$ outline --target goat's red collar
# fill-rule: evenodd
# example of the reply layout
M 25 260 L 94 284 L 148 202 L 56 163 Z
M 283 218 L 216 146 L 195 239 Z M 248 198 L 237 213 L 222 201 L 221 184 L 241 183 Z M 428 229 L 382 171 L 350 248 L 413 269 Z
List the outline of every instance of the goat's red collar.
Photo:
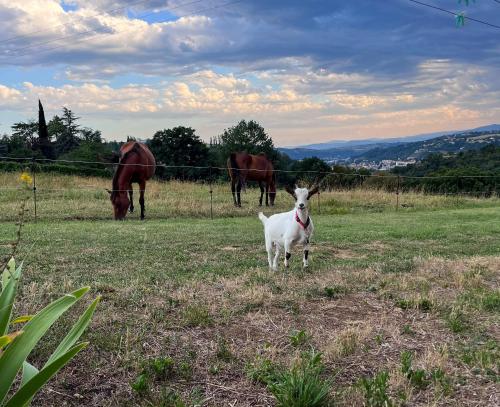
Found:
M 299 223 L 304 230 L 306 230 L 308 227 L 310 223 L 310 219 L 308 215 L 307 219 L 305 223 L 299 218 L 297 211 L 295 215 L 295 220 Z

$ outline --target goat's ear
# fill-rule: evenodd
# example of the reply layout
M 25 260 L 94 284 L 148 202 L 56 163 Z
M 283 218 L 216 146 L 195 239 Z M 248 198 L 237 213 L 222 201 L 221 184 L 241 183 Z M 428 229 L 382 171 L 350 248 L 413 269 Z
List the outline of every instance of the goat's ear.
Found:
M 310 190 L 309 190 L 307 199 L 310 199 L 313 195 L 318 193 L 319 191 L 319 186 L 316 186 L 314 187 Z
M 296 199 L 295 190 L 294 190 L 288 185 L 286 186 L 285 187 L 286 192 L 293 196 L 294 198 L 295 199 Z

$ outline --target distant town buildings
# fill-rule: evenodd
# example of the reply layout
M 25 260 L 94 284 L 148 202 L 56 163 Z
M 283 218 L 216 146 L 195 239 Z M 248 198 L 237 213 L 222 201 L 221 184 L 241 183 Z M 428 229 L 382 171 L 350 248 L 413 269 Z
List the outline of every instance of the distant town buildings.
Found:
M 381 160 L 380 162 L 370 161 L 363 161 L 351 163 L 348 164 L 349 167 L 357 169 L 367 169 L 372 170 L 387 171 L 392 169 L 396 167 L 405 167 L 408 165 L 414 164 L 418 161 L 414 158 L 409 158 L 406 160 Z

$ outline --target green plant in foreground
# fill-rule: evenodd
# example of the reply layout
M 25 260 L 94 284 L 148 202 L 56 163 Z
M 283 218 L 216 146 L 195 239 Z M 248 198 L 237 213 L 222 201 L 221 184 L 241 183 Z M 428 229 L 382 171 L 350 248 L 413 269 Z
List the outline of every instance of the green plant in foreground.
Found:
M 252 381 L 264 384 L 265 385 L 269 385 L 272 383 L 276 382 L 280 371 L 278 366 L 269 359 L 257 357 L 254 362 L 247 364 L 246 369 L 247 374 Z
M 402 363 L 401 371 L 407 378 L 413 386 L 417 388 L 422 389 L 426 388 L 429 383 L 429 379 L 428 375 L 426 371 L 422 369 L 413 369 L 412 365 L 413 359 L 413 354 L 408 351 L 404 351 L 401 355 L 401 365 Z
M 321 378 L 324 367 L 321 357 L 321 354 L 313 351 L 309 353 L 304 353 L 299 361 L 294 364 L 290 370 L 281 372 L 276 376 L 275 381 L 268 385 L 268 389 L 277 398 L 277 406 L 286 407 L 318 407 L 327 406 L 329 401 L 330 383 Z
M 294 331 L 289 337 L 291 345 L 295 347 L 299 347 L 306 344 L 310 339 L 310 336 L 303 330 L 299 330 L 301 331 Z
M 389 376 L 389 372 L 383 371 L 378 373 L 375 377 L 371 378 L 362 378 L 359 383 L 364 393 L 366 405 L 370 407 L 389 407 L 393 406 L 393 403 L 389 397 L 387 393 Z
M 88 325 L 99 301 L 99 297 L 95 299 L 77 321 L 40 370 L 28 362 L 27 359 L 31 352 L 48 330 L 59 318 L 65 312 L 87 293 L 90 287 L 83 287 L 54 301 L 35 315 L 21 316 L 12 320 L 12 313 L 15 296 L 22 269 L 22 264 L 16 268 L 15 261 L 11 259 L 1 276 L 0 313 L 0 370 L 1 374 L 0 387 L 0 406 L 7 407 L 15 407 L 29 405 L 33 397 L 41 388 L 53 376 L 79 352 L 87 346 L 88 342 L 76 343 Z M 19 386 L 13 394 L 8 393 L 14 383 L 22 367 L 22 375 Z M 24 323 L 23 328 L 9 333 L 9 327 Z

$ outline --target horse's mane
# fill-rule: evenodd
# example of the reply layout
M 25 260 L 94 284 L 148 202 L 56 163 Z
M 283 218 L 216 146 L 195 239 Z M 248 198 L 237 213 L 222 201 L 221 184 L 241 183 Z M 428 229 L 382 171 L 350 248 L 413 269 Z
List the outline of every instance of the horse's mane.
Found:
M 120 158 L 118 164 L 118 166 L 114 174 L 112 182 L 112 192 L 111 197 L 113 200 L 115 196 L 119 190 L 119 188 L 118 181 L 121 173 L 125 167 L 122 163 L 125 163 L 125 161 L 132 152 L 137 152 L 138 150 L 138 143 L 134 142 L 131 148 L 126 151 Z

